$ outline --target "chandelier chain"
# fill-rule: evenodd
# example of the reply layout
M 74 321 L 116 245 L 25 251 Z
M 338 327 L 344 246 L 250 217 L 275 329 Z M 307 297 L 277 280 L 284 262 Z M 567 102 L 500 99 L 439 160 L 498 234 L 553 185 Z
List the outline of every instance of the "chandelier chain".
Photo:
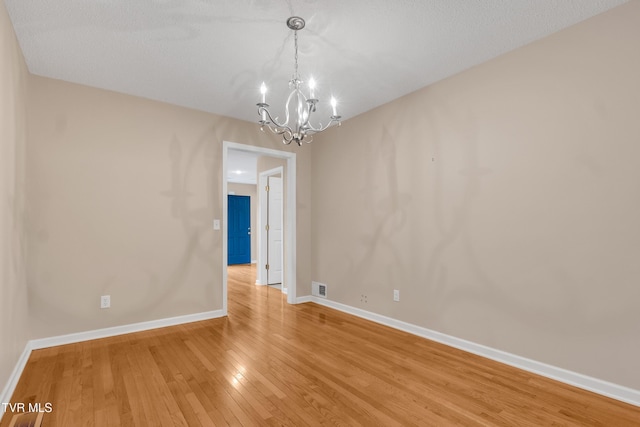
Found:
M 293 80 L 298 82 L 298 41 L 297 30 L 295 30 L 294 33 L 294 43 L 295 49 L 294 62 L 295 60 L 294 71 Z

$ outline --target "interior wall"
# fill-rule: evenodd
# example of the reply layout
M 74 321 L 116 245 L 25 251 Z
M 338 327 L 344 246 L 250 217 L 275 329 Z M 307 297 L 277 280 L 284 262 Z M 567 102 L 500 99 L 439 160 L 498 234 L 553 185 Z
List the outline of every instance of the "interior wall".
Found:
M 640 228 L 637 223 L 640 216 L 640 83 L 640 2 L 635 1 L 354 118 L 316 137 L 312 147 L 312 279 L 327 284 L 329 299 L 545 363 L 639 390 L 640 330 Z M 400 289 L 400 302 L 393 302 L 393 289 Z
M 29 89 L 29 132 L 27 158 L 29 166 L 29 311 L 33 326 L 32 339 L 222 309 L 222 232 L 213 230 L 213 218 L 222 218 L 222 144 L 223 140 L 285 150 L 277 139 L 259 131 L 259 125 L 153 101 L 40 77 L 33 77 Z M 299 170 L 302 179 L 298 190 L 308 194 L 309 171 Z M 111 309 L 99 309 L 100 295 L 111 295 Z M 308 265 L 297 265 L 300 274 L 310 280 Z M 302 247 L 298 258 L 310 260 L 310 248 Z
M 237 195 L 250 196 L 250 210 L 251 242 L 251 261 L 253 262 L 257 260 L 258 253 L 257 248 L 257 216 L 258 208 L 257 189 L 257 185 L 253 184 L 248 184 L 234 183 L 228 182 L 228 193 Z
M 27 305 L 26 266 L 25 176 L 26 172 L 25 157 L 26 135 L 26 105 L 28 72 L 3 2 L 0 2 L 0 392 L 2 392 L 29 338 Z

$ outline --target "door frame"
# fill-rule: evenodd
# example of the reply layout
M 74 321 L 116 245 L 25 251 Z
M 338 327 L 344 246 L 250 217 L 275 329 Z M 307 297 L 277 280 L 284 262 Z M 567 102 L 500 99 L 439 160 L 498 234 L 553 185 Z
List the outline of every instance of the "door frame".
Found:
M 228 187 L 227 183 L 228 165 L 228 154 L 229 150 L 252 152 L 286 160 L 286 192 L 284 196 L 286 201 L 284 230 L 285 234 L 284 243 L 284 261 L 285 268 L 283 280 L 288 283 L 287 303 L 296 304 L 296 210 L 296 154 L 291 152 L 277 150 L 227 141 L 223 141 L 222 148 L 222 226 L 222 282 L 223 286 L 222 305 L 223 316 L 228 314 L 227 269 L 227 237 L 227 205 Z
M 284 184 L 285 180 L 284 167 L 281 166 L 268 170 L 259 173 L 258 180 L 258 187 L 257 191 L 260 203 L 258 207 L 259 214 L 257 223 L 258 241 L 258 259 L 256 285 L 267 285 L 267 269 L 266 271 L 267 257 L 266 248 L 268 244 L 267 239 L 267 233 L 265 227 L 267 215 L 266 207 L 268 202 L 265 197 L 260 196 L 267 184 L 268 177 L 276 175 L 280 175 Z M 283 273 L 282 281 L 282 292 L 289 292 L 284 290 L 287 288 L 289 282 L 285 278 Z M 283 253 L 281 257 L 282 262 L 283 272 L 285 263 L 284 254 L 284 244 L 283 246 Z M 283 232 L 285 225 L 283 220 Z M 282 211 L 284 216 L 284 206 Z

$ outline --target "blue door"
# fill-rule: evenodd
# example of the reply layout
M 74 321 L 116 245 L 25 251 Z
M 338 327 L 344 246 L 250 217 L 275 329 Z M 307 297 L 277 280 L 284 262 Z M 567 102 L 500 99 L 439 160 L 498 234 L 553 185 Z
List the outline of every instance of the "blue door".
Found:
M 228 264 L 246 264 L 251 262 L 251 241 L 250 218 L 250 196 L 246 196 L 228 195 Z

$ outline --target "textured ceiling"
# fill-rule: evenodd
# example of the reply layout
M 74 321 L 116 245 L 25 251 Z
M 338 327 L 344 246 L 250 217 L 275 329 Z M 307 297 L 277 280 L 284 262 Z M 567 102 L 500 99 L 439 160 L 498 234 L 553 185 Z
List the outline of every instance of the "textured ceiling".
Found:
M 339 113 L 346 119 L 621 4 L 623 0 L 281 0 L 4 0 L 30 71 L 35 74 L 162 101 L 250 121 L 258 119 L 255 104 L 259 99 L 259 85 L 264 80 L 270 88 L 269 101 L 274 107 L 284 101 L 273 93 L 285 93 L 293 63 L 293 34 L 284 23 L 289 16 L 298 15 L 306 19 L 307 25 L 299 34 L 301 75 L 304 81 L 311 73 L 318 82 L 317 97 L 326 102 L 333 93 L 339 101 Z

